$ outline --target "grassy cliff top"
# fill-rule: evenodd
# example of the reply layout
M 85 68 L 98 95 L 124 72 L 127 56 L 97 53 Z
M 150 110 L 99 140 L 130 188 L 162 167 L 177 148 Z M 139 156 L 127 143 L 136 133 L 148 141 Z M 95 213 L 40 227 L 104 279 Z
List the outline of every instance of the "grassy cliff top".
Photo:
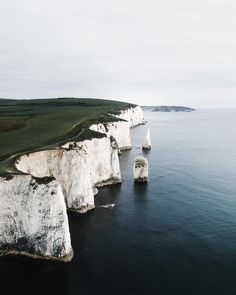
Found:
M 117 121 L 120 120 L 110 116 L 107 113 L 116 113 L 127 108 L 136 106 L 134 105 L 116 101 L 97 99 L 69 98 L 54 98 L 50 99 L 0 99 L 0 172 L 2 173 L 9 169 L 13 169 L 14 155 L 24 153 L 40 150 L 56 148 L 68 141 L 89 139 L 95 137 L 101 137 L 102 135 L 93 131 L 88 130 L 89 125 L 100 122 Z

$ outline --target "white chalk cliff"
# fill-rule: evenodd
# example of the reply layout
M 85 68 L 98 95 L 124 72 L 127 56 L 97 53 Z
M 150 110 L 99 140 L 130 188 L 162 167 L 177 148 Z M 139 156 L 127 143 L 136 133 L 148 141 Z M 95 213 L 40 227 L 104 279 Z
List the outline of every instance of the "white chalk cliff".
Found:
M 130 123 L 131 122 L 122 120 L 122 121 L 104 123 L 94 124 L 90 126 L 90 129 L 99 132 L 107 134 L 108 137 L 112 136 L 116 141 L 119 149 L 122 150 L 132 149 L 130 134 Z
M 36 177 L 54 177 L 60 184 L 62 188 L 66 202 L 68 208 L 76 210 L 80 212 L 85 212 L 90 209 L 94 208 L 94 199 L 93 184 L 90 175 L 90 171 L 88 170 L 84 160 L 75 150 L 66 150 L 61 149 L 57 150 L 53 150 L 41 151 L 21 156 L 18 160 L 16 164 L 17 169 L 25 173 L 30 174 Z
M 66 206 L 63 194 L 60 186 L 57 181 L 50 179 L 36 179 L 29 175 L 13 175 L 8 178 L 0 177 L 0 194 L 1 198 L 0 209 L 0 248 L 10 252 L 28 255 L 34 257 L 41 257 L 51 259 L 56 259 L 64 261 L 70 261 L 73 255 L 71 244 Z
M 121 119 L 116 121 L 91 125 L 90 129 L 104 134 L 103 135 L 89 140 L 69 142 L 57 149 L 34 152 L 23 155 L 17 159 L 16 164 L 17 169 L 26 174 L 16 175 L 9 179 L 0 177 L 0 194 L 5 202 L 0 202 L 0 217 L 3 221 L 0 230 L 0 248 L 8 248 L 20 253 L 64 260 L 71 260 L 72 254 L 66 208 L 83 213 L 94 208 L 94 196 L 97 192 L 97 187 L 122 182 L 118 154 L 119 150 L 131 148 L 130 128 L 143 123 L 143 113 L 141 107 L 133 107 L 120 112 Z M 43 183 L 37 184 L 37 178 L 52 177 L 51 183 Z M 21 248 L 21 240 L 28 246 Z M 36 183 L 36 189 L 31 186 L 31 182 Z
M 121 110 L 120 113 L 115 115 L 116 117 L 120 118 L 129 122 L 130 129 L 131 128 L 132 128 L 139 125 L 144 123 L 145 122 L 142 108 L 139 106 L 135 107 L 131 107 L 125 110 Z

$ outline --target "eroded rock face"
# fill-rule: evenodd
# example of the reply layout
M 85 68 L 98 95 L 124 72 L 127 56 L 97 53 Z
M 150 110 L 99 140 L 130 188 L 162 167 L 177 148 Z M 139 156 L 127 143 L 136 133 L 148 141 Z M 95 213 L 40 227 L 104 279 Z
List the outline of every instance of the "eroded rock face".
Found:
M 120 183 L 122 181 L 121 176 L 117 145 L 116 146 L 116 142 L 113 142 L 112 138 L 105 137 L 103 138 L 95 138 L 91 140 L 87 140 L 80 142 L 68 143 L 62 147 L 66 148 L 72 146 L 78 154 L 84 161 L 86 166 L 86 170 L 90 173 L 91 181 L 94 186 L 98 187 L 110 184 Z
M 140 157 L 136 157 L 134 163 L 134 181 L 137 182 L 147 182 L 148 180 L 148 163 L 147 159 L 142 156 L 138 156 Z
M 132 107 L 121 111 L 120 114 L 116 115 L 115 116 L 120 118 L 129 122 L 130 129 L 136 126 L 144 123 L 145 122 L 144 117 L 143 111 L 141 107 L 139 106 L 135 107 Z
M 101 186 L 121 182 L 121 177 L 118 153 L 117 149 L 113 147 L 110 138 L 105 137 L 103 138 L 96 138 L 79 142 L 69 142 L 60 149 L 36 152 L 28 155 L 24 155 L 17 161 L 16 166 L 18 170 L 32 175 L 36 177 L 54 176 L 60 184 L 61 184 L 68 208 L 79 212 L 84 213 L 94 208 L 94 196 L 97 192 L 95 186 Z
M 93 186 L 89 172 L 83 158 L 74 150 L 65 150 L 51 150 L 32 153 L 20 157 L 16 164 L 17 169 L 25 173 L 30 174 L 36 177 L 55 177 L 62 187 L 67 206 L 70 209 L 76 210 L 82 213 L 94 208 L 94 193 Z
M 119 149 L 122 150 L 127 150 L 132 148 L 130 134 L 130 123 L 127 121 L 116 121 L 118 122 L 103 123 L 91 125 L 90 128 L 91 130 L 107 134 L 108 137 L 112 136 L 116 141 Z
M 69 228 L 65 202 L 61 187 L 57 181 L 51 178 L 37 179 L 29 175 L 13 175 L 8 178 L 0 177 L 0 194 L 1 198 L 0 207 L 0 249 L 29 256 L 66 261 L 71 261 L 73 254 L 71 244 Z

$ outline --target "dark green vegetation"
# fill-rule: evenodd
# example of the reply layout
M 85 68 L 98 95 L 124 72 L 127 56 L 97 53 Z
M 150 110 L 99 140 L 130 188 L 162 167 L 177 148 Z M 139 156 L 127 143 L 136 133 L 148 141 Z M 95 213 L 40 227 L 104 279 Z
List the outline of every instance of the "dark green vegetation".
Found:
M 107 100 L 93 99 L 65 98 L 58 98 L 56 99 L 46 99 L 20 100 L 0 99 L 0 172 L 4 172 L 9 169 L 13 170 L 14 165 L 12 165 L 15 160 L 15 155 L 38 150 L 56 148 L 63 144 L 69 140 L 81 140 L 104 136 L 96 132 L 87 129 L 92 124 L 100 122 L 104 123 L 109 121 L 116 121 L 121 120 L 108 115 L 108 113 L 118 114 L 120 110 L 128 108 L 135 105 L 120 102 Z

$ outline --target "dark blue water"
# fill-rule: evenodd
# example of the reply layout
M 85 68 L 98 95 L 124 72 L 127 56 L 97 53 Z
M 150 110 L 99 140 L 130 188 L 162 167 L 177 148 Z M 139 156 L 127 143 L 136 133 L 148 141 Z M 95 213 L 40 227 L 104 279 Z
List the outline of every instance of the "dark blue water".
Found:
M 121 156 L 121 165 L 124 181 L 122 185 L 102 188 L 96 199 L 97 208 L 86 215 L 70 214 L 70 221 L 75 258 L 71 264 L 65 264 L 36 261 L 23 258 L 4 258 L 0 260 L 0 286 L 1 294 L 13 294 L 21 292 L 25 294 L 94 294 L 112 295 L 121 294 L 175 294 L 226 295 L 236 293 L 236 127 L 236 110 L 200 110 L 195 113 L 145 113 L 151 129 L 153 145 L 152 151 L 146 154 L 150 165 L 150 180 L 148 185 L 133 185 L 133 157 L 142 153 L 140 147 L 145 131 L 146 125 L 132 130 L 132 137 L 135 148 Z M 116 203 L 115 209 L 106 209 L 98 206 L 109 203 Z

